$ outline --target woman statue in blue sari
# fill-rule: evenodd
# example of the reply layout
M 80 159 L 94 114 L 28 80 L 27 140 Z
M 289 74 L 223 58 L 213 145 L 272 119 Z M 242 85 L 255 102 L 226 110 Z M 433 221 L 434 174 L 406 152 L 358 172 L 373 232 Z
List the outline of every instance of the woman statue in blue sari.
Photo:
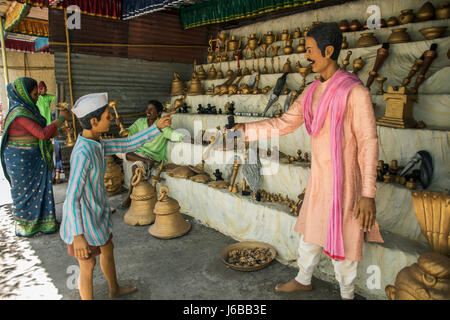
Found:
M 45 117 L 41 116 L 36 104 L 38 97 L 38 88 L 37 83 L 34 79 L 22 77 L 9 84 L 7 88 L 9 103 L 9 110 L 4 123 L 4 133 L 2 137 L 0 154 L 2 167 L 6 178 L 10 182 L 16 235 L 28 237 L 46 233 L 55 233 L 58 229 L 55 213 L 55 206 L 52 185 L 52 147 L 50 139 L 70 116 L 69 111 L 62 111 L 57 119 L 47 126 Z

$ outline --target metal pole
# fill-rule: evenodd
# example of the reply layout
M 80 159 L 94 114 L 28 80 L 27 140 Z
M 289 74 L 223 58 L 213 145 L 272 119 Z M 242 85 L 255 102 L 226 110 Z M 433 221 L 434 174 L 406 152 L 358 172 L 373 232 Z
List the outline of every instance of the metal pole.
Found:
M 70 93 L 71 107 L 72 109 L 74 104 L 73 93 L 72 83 L 71 70 L 71 65 L 70 48 L 70 44 L 68 27 L 67 22 L 68 18 L 67 17 L 67 10 L 65 7 L 64 11 L 65 27 L 66 38 L 67 52 L 67 60 L 68 76 Z M 72 112 L 72 117 L 74 136 L 74 140 L 76 140 L 77 135 L 76 131 L 76 127 L 75 116 Z
M 4 17 L 1 17 L 1 24 L 0 22 L 1 28 L 0 33 L 1 47 L 3 64 L 5 81 L 5 88 L 9 83 L 9 79 L 7 62 L 6 51 L 4 33 Z

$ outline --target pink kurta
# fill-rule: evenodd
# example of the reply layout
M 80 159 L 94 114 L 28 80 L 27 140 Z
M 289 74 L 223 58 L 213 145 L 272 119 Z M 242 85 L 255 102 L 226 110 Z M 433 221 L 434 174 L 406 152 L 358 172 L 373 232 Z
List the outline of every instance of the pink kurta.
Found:
M 360 228 L 360 221 L 353 219 L 354 210 L 356 205 L 361 197 L 375 198 L 376 192 L 376 168 L 378 160 L 378 141 L 375 117 L 370 94 L 368 90 L 362 85 L 357 85 L 350 91 L 344 116 L 342 144 L 343 162 L 343 188 L 342 209 L 343 215 L 342 224 L 345 258 L 352 261 L 362 261 L 362 245 L 364 238 L 364 233 Z M 325 247 L 328 223 L 332 198 L 332 165 L 330 147 L 330 118 L 329 113 L 319 134 L 311 139 L 311 169 L 306 188 L 304 201 L 295 227 L 295 231 L 304 235 L 304 241 Z M 278 135 L 282 136 L 294 132 L 304 121 L 302 111 L 302 103 L 303 95 L 301 95 L 283 116 L 279 118 L 265 120 L 246 124 L 246 140 L 251 141 L 257 140 L 261 137 L 268 138 Z M 377 222 L 366 235 L 366 241 L 383 242 Z M 313 113 L 329 81 L 319 84 L 313 96 Z

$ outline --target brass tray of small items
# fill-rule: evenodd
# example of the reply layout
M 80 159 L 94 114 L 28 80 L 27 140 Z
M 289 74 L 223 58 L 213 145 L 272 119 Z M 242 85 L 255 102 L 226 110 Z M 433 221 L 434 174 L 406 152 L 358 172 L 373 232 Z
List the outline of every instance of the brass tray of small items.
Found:
M 268 244 L 263 242 L 251 241 L 245 241 L 237 243 L 231 245 L 222 250 L 221 254 L 221 258 L 224 264 L 225 264 L 232 269 L 242 271 L 254 271 L 262 269 L 268 266 L 276 257 L 276 250 Z

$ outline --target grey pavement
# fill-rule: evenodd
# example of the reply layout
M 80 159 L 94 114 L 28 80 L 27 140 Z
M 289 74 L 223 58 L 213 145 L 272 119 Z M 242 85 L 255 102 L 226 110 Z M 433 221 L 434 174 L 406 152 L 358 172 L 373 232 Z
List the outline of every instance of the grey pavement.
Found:
M 338 286 L 315 278 L 312 283 L 314 288 L 311 292 L 279 293 L 274 292 L 275 283 L 288 281 L 297 275 L 297 269 L 281 264 L 276 261 L 264 269 L 252 272 L 242 272 L 227 268 L 220 258 L 220 252 L 227 246 L 237 241 L 211 228 L 202 225 L 190 216 L 184 215 L 192 224 L 191 230 L 184 236 L 168 240 L 156 239 L 148 233 L 148 226 L 128 226 L 123 221 L 125 210 L 120 208 L 121 199 L 125 196 L 125 192 L 109 198 L 110 204 L 118 209 L 113 215 L 113 241 L 115 248 L 114 252 L 119 284 L 136 286 L 138 290 L 134 293 L 117 299 L 194 300 L 318 300 L 340 300 Z M 9 186 L 2 173 L 0 173 L 0 299 L 54 299 L 75 300 L 80 299 L 76 288 L 77 260 L 68 255 L 66 246 L 57 234 L 45 235 L 33 238 L 22 238 L 14 236 Z M 108 288 L 97 258 L 97 263 L 94 273 L 94 299 L 108 299 Z M 61 220 L 62 210 L 67 184 L 54 185 L 57 219 Z

